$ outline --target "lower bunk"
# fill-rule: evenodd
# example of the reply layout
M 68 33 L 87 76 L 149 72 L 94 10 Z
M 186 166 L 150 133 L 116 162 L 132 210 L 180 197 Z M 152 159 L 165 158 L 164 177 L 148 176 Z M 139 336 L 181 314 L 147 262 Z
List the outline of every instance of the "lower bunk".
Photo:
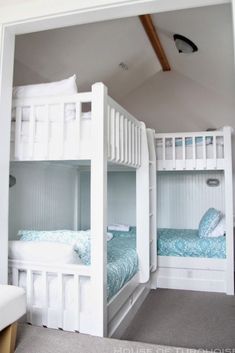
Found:
M 226 235 L 222 235 L 217 237 L 199 237 L 198 230 L 184 229 L 158 229 L 158 268 L 151 278 L 151 288 L 158 288 L 181 289 L 190 290 L 217 292 L 226 292 Z
M 44 232 L 26 232 L 20 233 L 21 241 L 9 242 L 9 273 L 10 283 L 23 287 L 27 294 L 27 315 L 25 319 L 29 324 L 90 334 L 95 332 L 95 309 L 92 305 L 92 298 L 95 294 L 95 285 L 92 280 L 92 274 L 90 264 L 90 237 L 89 232 L 70 232 L 66 231 Z M 148 285 L 140 283 L 139 279 L 135 232 L 126 233 L 114 232 L 111 240 L 107 242 L 107 311 L 108 335 L 117 337 L 121 336 L 147 295 L 150 289 Z M 67 237 L 72 235 L 77 234 L 75 247 Z M 73 255 L 76 248 L 76 256 Z M 60 243 L 55 241 L 59 239 Z

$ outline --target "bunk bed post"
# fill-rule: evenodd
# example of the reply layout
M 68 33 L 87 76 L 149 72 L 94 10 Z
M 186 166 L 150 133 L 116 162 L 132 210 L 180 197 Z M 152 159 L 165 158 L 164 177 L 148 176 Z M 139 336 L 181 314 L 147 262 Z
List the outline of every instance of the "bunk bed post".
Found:
M 93 328 L 91 334 L 102 337 L 107 336 L 107 244 L 106 240 L 107 226 L 107 140 L 107 88 L 101 83 L 97 83 L 92 86 L 92 140 L 90 141 L 92 144 L 91 171 L 91 232 L 92 236 L 91 243 L 91 278 L 92 290 L 91 294 L 92 322 Z
M 224 127 L 223 132 L 224 130 L 224 149 L 225 167 L 224 171 L 225 185 L 225 205 L 226 227 L 226 287 L 226 293 L 229 295 L 234 295 L 234 244 L 233 213 L 233 186 L 232 163 L 232 150 L 231 139 L 232 131 L 231 127 Z
M 80 204 L 79 200 L 80 196 L 80 189 L 81 175 L 79 168 L 77 168 L 76 171 L 75 183 L 74 190 L 75 188 L 74 197 L 74 229 L 75 231 L 79 230 L 81 225 L 81 221 L 80 216 L 81 216 L 80 211 Z
M 149 219 L 150 225 L 149 223 L 150 233 L 150 264 L 151 272 L 156 271 L 157 267 L 157 172 L 156 161 L 155 138 L 155 130 L 151 129 L 147 129 L 148 144 L 149 152 L 149 183 L 150 211 L 149 209 L 150 215 Z
M 149 203 L 150 199 L 149 194 L 149 161 L 150 163 L 149 157 L 148 142 L 147 135 L 147 131 L 144 123 L 141 122 L 141 166 L 137 169 L 136 174 L 136 219 L 137 249 L 139 264 L 140 283 L 145 283 L 149 280 L 150 272 L 150 229 L 149 224 L 150 210 Z

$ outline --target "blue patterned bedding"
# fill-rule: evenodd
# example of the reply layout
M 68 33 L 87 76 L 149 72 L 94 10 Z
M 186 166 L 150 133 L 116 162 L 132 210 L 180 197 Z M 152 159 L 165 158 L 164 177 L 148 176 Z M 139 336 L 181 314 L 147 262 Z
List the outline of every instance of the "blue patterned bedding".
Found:
M 136 243 L 135 230 L 133 229 L 129 232 L 112 232 L 114 238 L 107 243 L 107 297 L 109 301 L 138 271 L 138 258 L 136 250 Z M 90 240 L 86 245 L 77 249 L 78 254 L 85 265 L 90 265 Z
M 136 250 L 136 243 L 135 228 L 131 228 L 130 232 L 112 232 L 113 236 L 113 239 L 107 242 L 107 299 L 109 300 L 138 272 L 138 258 Z M 85 265 L 90 265 L 91 253 L 90 231 L 71 231 L 67 230 L 47 231 L 29 231 L 25 230 L 23 231 L 19 231 L 18 236 L 22 241 L 48 241 L 65 243 L 70 244 L 75 244 L 75 250 Z
M 158 255 L 163 256 L 201 257 L 202 258 L 217 258 L 222 259 L 226 258 L 226 237 L 210 238 L 206 237 L 200 238 L 198 234 L 198 230 L 178 229 L 166 229 L 158 229 Z M 109 300 L 138 272 L 138 258 L 136 250 L 136 230 L 133 226 L 129 232 L 112 232 L 113 236 L 112 240 L 108 241 L 107 246 L 107 299 Z M 84 265 L 90 265 L 90 242 L 89 233 L 81 231 L 80 232 L 64 231 L 55 231 L 48 237 L 48 231 L 44 235 L 47 241 L 58 241 L 72 244 L 76 242 L 77 246 L 76 250 Z M 24 231 L 18 234 L 22 240 L 30 240 L 36 241 L 41 239 L 45 241 L 41 232 L 29 231 Z
M 192 257 L 211 258 L 215 258 L 222 259 L 226 258 L 226 237 L 224 236 L 213 238 L 206 237 L 200 238 L 198 234 L 198 230 L 182 229 L 172 229 L 164 228 L 162 229 L 158 229 L 158 255 L 163 256 L 173 256 Z
M 136 241 L 135 237 L 129 236 L 117 236 L 117 231 L 112 240 L 108 242 L 107 247 L 107 263 L 108 261 L 107 270 L 107 296 L 109 301 L 138 271 L 138 258 L 136 250 Z

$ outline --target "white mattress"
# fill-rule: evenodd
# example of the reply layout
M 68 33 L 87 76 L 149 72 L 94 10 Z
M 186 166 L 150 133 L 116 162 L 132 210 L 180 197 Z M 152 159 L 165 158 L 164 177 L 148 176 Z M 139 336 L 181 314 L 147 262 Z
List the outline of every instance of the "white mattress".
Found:
M 9 241 L 8 249 L 8 253 L 9 259 L 14 259 L 22 261 L 29 261 L 42 263 L 65 264 L 82 264 L 82 262 L 77 254 L 74 250 L 74 244 L 55 243 L 48 241 L 23 241 L 18 240 L 14 241 Z

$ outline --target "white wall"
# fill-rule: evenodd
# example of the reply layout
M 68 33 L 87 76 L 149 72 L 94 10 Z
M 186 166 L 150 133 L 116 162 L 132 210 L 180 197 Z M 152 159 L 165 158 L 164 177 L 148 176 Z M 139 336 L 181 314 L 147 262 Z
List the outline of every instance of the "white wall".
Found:
M 225 125 L 232 125 L 235 129 L 235 101 L 219 94 L 174 71 L 169 72 L 160 72 L 146 82 L 129 95 L 123 99 L 121 103 L 133 114 L 139 119 L 144 121 L 148 127 L 154 128 L 158 132 L 165 132 L 200 131 L 209 128 L 219 128 Z
M 206 171 L 208 172 L 164 172 L 158 173 L 158 216 L 157 214 L 158 227 L 163 228 L 174 228 L 197 229 L 201 218 L 205 211 L 210 207 L 214 207 L 224 212 L 224 178 L 222 172 Z M 216 178 L 220 181 L 220 185 L 217 187 L 209 187 L 206 182 L 210 178 Z
M 81 172 L 80 196 L 75 194 L 75 187 L 77 172 L 75 168 L 72 168 L 45 163 L 16 163 L 11 163 L 11 174 L 16 177 L 16 185 L 10 188 L 9 225 L 9 239 L 15 239 L 18 232 L 21 229 L 53 230 L 58 229 L 74 229 L 74 224 L 75 212 L 74 208 L 76 195 L 80 204 L 80 212 L 79 216 L 81 229 L 86 229 L 90 228 L 90 172 Z M 135 202 L 135 190 L 136 186 L 135 177 L 135 172 L 110 172 L 108 175 L 108 223 L 123 223 L 132 225 L 136 225 Z
M 132 225 L 136 225 L 136 183 L 135 172 L 108 172 L 108 224 L 117 223 L 127 224 Z M 80 217 L 81 221 L 81 229 L 86 229 L 90 227 L 90 174 L 87 172 L 83 172 L 81 175 L 81 184 L 80 188 L 81 192 L 81 213 Z
M 231 98 L 222 95 L 217 92 L 207 88 L 184 76 L 174 71 L 169 72 L 162 72 L 157 74 L 140 87 L 133 92 L 122 101 L 125 108 L 138 118 L 146 123 L 148 127 L 154 128 L 158 132 L 177 132 L 202 131 L 210 128 L 214 128 L 218 129 L 226 125 L 232 126 L 235 130 L 235 100 Z M 235 136 L 233 136 L 233 170 L 235 167 Z M 234 188 L 234 204 L 235 202 L 235 186 Z
M 222 172 L 206 171 L 208 172 L 164 172 L 158 173 L 158 227 L 180 228 L 197 229 L 200 219 L 205 211 L 210 207 L 214 207 L 224 212 L 224 178 Z M 136 225 L 135 204 L 135 172 L 111 172 L 108 177 L 108 223 L 123 223 L 132 225 Z M 86 229 L 90 227 L 90 174 L 84 171 L 81 175 L 81 228 Z M 206 183 L 208 178 L 218 178 L 221 184 L 217 187 L 208 187 Z
M 9 238 L 12 239 L 16 238 L 17 232 L 21 229 L 51 230 L 56 229 L 73 229 L 74 225 L 74 211 L 75 195 L 74 193 L 77 173 L 75 168 L 63 167 L 39 163 L 30 164 L 30 163 L 15 163 L 11 165 L 11 174 L 16 177 L 16 185 L 10 188 L 9 211 Z

